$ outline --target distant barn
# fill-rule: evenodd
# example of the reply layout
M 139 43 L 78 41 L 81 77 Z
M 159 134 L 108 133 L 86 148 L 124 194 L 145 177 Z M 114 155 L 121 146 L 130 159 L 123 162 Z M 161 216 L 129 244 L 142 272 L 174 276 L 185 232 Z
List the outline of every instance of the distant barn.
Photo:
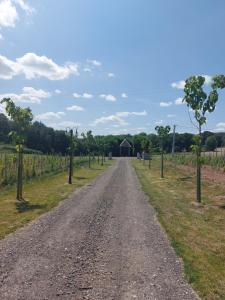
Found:
M 132 147 L 128 141 L 126 140 L 128 139 L 124 139 L 120 145 L 120 156 L 130 156 L 130 151 Z

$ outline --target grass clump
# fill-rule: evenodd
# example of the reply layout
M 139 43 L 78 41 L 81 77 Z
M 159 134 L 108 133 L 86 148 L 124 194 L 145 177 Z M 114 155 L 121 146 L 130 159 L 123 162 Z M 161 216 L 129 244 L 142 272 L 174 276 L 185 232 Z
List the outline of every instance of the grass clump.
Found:
M 178 255 L 183 259 L 185 276 L 188 281 L 202 298 L 208 300 L 220 300 L 225 299 L 225 232 L 225 206 L 222 202 L 218 206 L 218 201 L 225 193 L 225 188 L 223 184 L 205 181 L 203 183 L 203 201 L 204 205 L 199 206 L 195 205 L 195 176 L 182 169 L 174 167 L 168 162 L 165 166 L 165 178 L 160 180 L 160 168 L 159 161 L 157 158 L 152 161 L 152 166 L 150 170 L 139 162 L 135 160 L 132 162 L 134 166 L 144 190 L 149 197 L 149 201 L 156 211 L 159 220 L 166 231 L 173 247 Z

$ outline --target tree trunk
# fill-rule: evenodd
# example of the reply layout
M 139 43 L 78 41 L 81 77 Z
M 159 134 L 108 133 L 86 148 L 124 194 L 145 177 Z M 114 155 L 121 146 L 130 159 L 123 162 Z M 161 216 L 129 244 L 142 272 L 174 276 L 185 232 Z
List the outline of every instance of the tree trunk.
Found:
M 19 145 L 18 157 L 18 161 L 17 178 L 17 191 L 16 198 L 19 202 L 20 201 L 24 198 L 22 198 L 22 193 L 23 177 L 23 156 L 21 146 Z
M 21 158 L 21 163 L 20 161 L 21 166 L 20 171 L 21 169 L 20 182 L 20 199 L 23 200 L 23 153 L 21 149 L 21 156 L 20 154 Z
M 70 153 L 69 168 L 69 173 L 68 184 L 72 184 L 73 169 L 73 157 L 72 153 Z
M 164 160 L 163 149 L 162 147 L 161 154 L 161 178 L 164 178 Z
M 90 153 L 87 155 L 89 155 L 88 162 L 89 168 L 91 168 L 91 160 Z
M 196 183 L 196 194 L 197 202 L 200 203 L 201 203 L 201 125 L 199 128 L 199 136 L 200 138 L 198 147 L 197 152 L 197 168 L 196 172 L 197 170 Z

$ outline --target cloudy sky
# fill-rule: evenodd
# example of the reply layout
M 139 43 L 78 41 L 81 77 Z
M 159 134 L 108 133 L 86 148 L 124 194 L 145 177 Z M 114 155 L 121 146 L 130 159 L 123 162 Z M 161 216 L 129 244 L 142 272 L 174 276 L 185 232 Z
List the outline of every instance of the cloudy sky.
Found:
M 170 125 L 176 124 L 179 132 L 194 132 L 195 130 L 190 122 L 186 105 L 182 104 L 183 82 L 187 77 L 197 74 L 206 76 L 206 89 L 209 89 L 211 75 L 225 73 L 225 0 L 119 0 L 66 0 L 62 1 L 50 0 L 0 0 L 0 97 L 11 96 L 22 107 L 30 106 L 37 120 L 55 128 L 79 127 L 79 132 L 90 129 L 96 134 L 154 132 L 154 127 L 159 124 Z M 218 131 L 225 130 L 225 92 L 222 90 L 216 111 L 208 117 L 206 129 Z M 4 111 L 4 107 L 0 107 L 0 111 Z

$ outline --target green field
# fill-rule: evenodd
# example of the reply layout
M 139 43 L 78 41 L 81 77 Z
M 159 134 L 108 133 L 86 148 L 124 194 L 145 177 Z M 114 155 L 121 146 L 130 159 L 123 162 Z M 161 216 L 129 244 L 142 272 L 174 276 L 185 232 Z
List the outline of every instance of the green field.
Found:
M 24 199 L 28 202 L 20 205 L 15 200 L 15 187 L 8 188 L 1 191 L 0 204 L 0 239 L 4 238 L 8 234 L 23 226 L 43 213 L 49 211 L 76 189 L 86 184 L 92 180 L 98 175 L 108 168 L 112 163 L 111 161 L 106 161 L 103 167 L 96 162 L 92 163 L 92 167 L 90 169 L 83 166 L 74 169 L 73 184 L 71 185 L 67 184 L 68 175 L 65 171 L 58 174 L 50 175 L 46 175 L 32 180 L 24 184 Z
M 68 167 L 69 163 L 69 156 L 53 155 L 27 154 L 24 154 L 23 165 L 23 177 L 24 181 L 28 181 L 34 178 L 42 176 L 48 174 L 58 173 L 66 171 Z M 11 153 L 0 153 L 0 188 L 4 186 L 11 185 L 15 183 L 17 179 L 17 154 Z M 76 157 L 74 159 L 74 166 L 76 167 L 87 164 L 89 158 L 85 157 L 82 158 Z
M 208 154 L 203 152 L 202 155 L 201 159 L 202 165 L 210 166 L 214 168 L 215 169 L 221 170 L 221 169 L 225 171 L 225 157 L 221 155 L 216 155 Z M 173 155 L 169 154 L 165 155 L 165 159 L 174 163 L 186 165 L 196 166 L 196 155 L 191 153 L 179 153 Z
M 211 300 L 220 300 L 225 299 L 225 233 L 225 186 L 221 184 L 212 182 L 203 182 L 203 201 L 204 205 L 200 206 L 195 205 L 195 178 L 184 170 L 181 170 L 175 167 L 169 162 L 166 163 L 165 174 L 165 178 L 160 180 L 160 166 L 158 158 L 154 158 L 151 165 L 151 169 L 149 171 L 147 161 L 145 165 L 137 160 L 133 160 L 133 164 L 140 180 L 144 190 L 149 197 L 149 201 L 156 211 L 159 220 L 166 231 L 173 247 L 177 253 L 184 261 L 185 276 L 202 299 Z

